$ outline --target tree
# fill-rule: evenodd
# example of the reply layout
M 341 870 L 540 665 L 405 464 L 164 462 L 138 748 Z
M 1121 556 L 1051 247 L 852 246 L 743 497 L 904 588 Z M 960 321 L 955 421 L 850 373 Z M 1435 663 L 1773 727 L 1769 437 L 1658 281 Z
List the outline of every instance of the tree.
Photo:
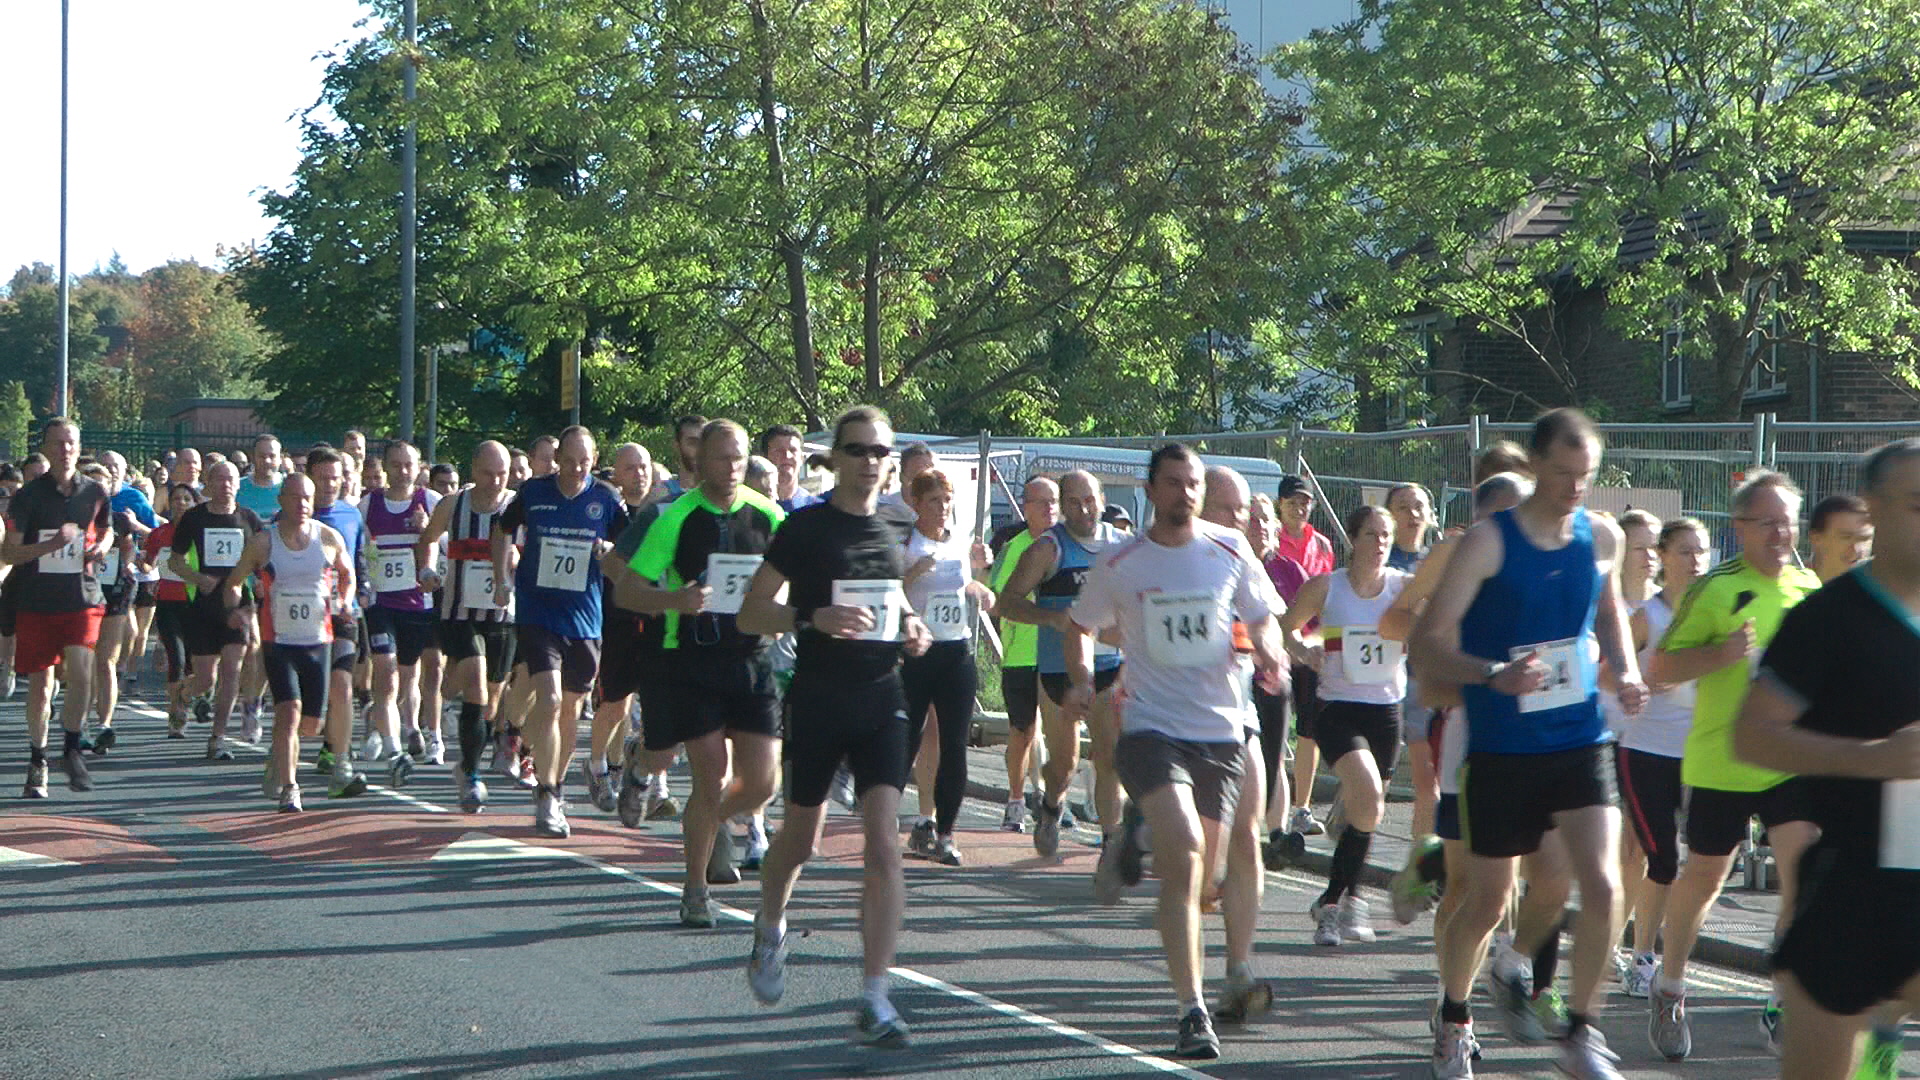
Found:
M 24 382 L 11 380 L 0 384 L 0 460 L 18 460 L 28 452 L 34 417 Z
M 1270 277 L 1232 271 L 1277 262 L 1287 241 L 1273 160 L 1292 130 L 1233 35 L 1196 7 L 1135 0 L 1088 0 L 1021 8 L 970 0 L 840 0 L 800 6 L 684 0 L 655 9 L 613 0 L 568 5 L 505 0 L 485 5 L 427 5 L 421 16 L 421 341 L 464 341 L 479 330 L 524 342 L 520 360 L 473 349 L 442 374 L 447 427 L 522 432 L 552 422 L 550 385 L 559 347 L 584 341 L 589 424 L 659 424 L 692 406 L 757 422 L 799 416 L 817 426 L 854 399 L 886 404 L 903 426 L 994 426 L 1048 432 L 1163 426 L 1201 399 L 1187 370 L 1197 325 L 1250 342 Z M 279 225 L 262 248 L 236 264 L 249 299 L 288 348 L 267 367 L 274 383 L 302 388 L 285 413 L 346 405 L 389 416 L 398 50 L 390 36 L 359 42 L 332 66 L 293 191 L 266 199 Z
M 1561 283 L 1604 287 L 1614 328 L 1648 342 L 1673 332 L 1696 365 L 1692 391 L 1701 418 L 1735 418 L 1761 344 L 1790 341 L 1880 354 L 1912 382 L 1917 339 L 1916 277 L 1903 252 L 1883 256 L 1848 245 L 1848 226 L 1912 221 L 1909 175 L 1920 148 L 1919 20 L 1898 0 L 1697 0 L 1685 4 L 1619 0 L 1362 0 L 1357 19 L 1280 52 L 1276 67 L 1311 99 L 1310 123 L 1326 152 L 1297 164 L 1299 219 L 1318 224 L 1321 238 L 1304 246 L 1297 290 L 1318 300 L 1307 328 L 1316 352 L 1381 379 L 1403 379 L 1411 367 L 1399 321 L 1416 309 L 1445 313 L 1526 350 L 1556 381 L 1566 402 L 1590 401 L 1606 389 L 1582 383 L 1571 344 L 1539 320 Z M 1547 200 L 1566 206 L 1570 220 L 1558 234 L 1515 234 L 1509 223 Z M 1629 236 L 1641 250 L 1622 257 Z
M 0 299 L 0 371 L 19 374 L 32 409 L 40 415 L 50 415 L 57 402 L 56 384 L 60 341 L 58 288 L 51 282 L 41 282 L 25 272 L 17 273 L 5 299 Z M 87 365 L 98 359 L 107 350 L 107 338 L 98 333 L 95 315 L 83 307 L 75 296 L 69 299 L 69 380 L 78 382 Z

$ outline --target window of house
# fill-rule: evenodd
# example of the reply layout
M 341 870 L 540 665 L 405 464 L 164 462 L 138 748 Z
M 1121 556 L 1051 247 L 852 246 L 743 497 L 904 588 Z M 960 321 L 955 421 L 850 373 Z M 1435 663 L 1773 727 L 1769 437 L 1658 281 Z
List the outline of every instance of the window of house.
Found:
M 1752 362 L 1749 368 L 1745 396 L 1752 397 L 1787 390 L 1779 342 L 1784 323 L 1777 310 L 1768 314 L 1748 338 L 1746 356 Z M 1764 286 L 1768 299 L 1772 298 L 1773 287 L 1770 283 Z M 1750 297 L 1756 286 L 1750 286 L 1748 292 Z
M 1668 328 L 1662 337 L 1662 363 L 1663 403 L 1669 408 L 1679 408 L 1691 405 L 1690 363 L 1685 350 L 1686 337 L 1684 327 L 1676 320 Z
M 1442 340 L 1441 316 L 1434 315 L 1402 322 L 1402 328 L 1414 346 L 1412 361 L 1420 373 L 1416 376 L 1401 378 L 1386 394 L 1386 420 L 1389 425 L 1404 425 L 1416 418 L 1431 419 L 1432 414 L 1425 404 L 1431 400 L 1433 389 L 1432 371 L 1438 358 Z M 1417 396 L 1421 404 L 1414 406 L 1410 400 Z

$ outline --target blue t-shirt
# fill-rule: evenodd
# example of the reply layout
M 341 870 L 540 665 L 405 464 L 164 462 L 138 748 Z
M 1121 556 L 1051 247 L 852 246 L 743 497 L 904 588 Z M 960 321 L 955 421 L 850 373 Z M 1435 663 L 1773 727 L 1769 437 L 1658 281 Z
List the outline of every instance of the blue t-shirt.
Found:
M 591 480 L 571 499 L 561 493 L 556 476 L 529 479 L 495 524 L 510 533 L 524 528 L 524 547 L 515 574 L 516 624 L 540 626 L 560 638 L 597 641 L 602 635 L 603 591 L 597 543 L 618 536 L 627 523 L 627 510 L 617 490 L 605 481 Z
M 821 497 L 801 488 L 796 488 L 795 493 L 791 498 L 776 500 L 781 509 L 789 514 L 795 511 L 824 501 Z
M 122 511 L 131 510 L 138 521 L 149 529 L 157 527 L 157 517 L 147 497 L 137 488 L 124 484 L 110 499 L 110 510 L 116 514 Z
M 277 499 L 283 485 L 278 481 L 267 487 L 258 486 L 250 474 L 241 478 L 237 485 L 236 500 L 239 505 L 253 511 L 265 521 L 273 519 L 278 513 Z
M 361 556 L 368 538 L 363 518 L 357 507 L 344 500 L 337 500 L 326 508 L 315 508 L 312 516 L 318 521 L 336 530 L 342 537 L 355 569 L 356 580 L 362 588 L 367 580 Z

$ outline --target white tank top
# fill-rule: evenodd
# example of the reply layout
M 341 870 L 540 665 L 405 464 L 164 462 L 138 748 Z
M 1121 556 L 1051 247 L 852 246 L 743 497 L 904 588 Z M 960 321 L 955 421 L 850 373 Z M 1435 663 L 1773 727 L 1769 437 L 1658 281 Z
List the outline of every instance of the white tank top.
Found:
M 951 530 L 947 540 L 937 541 L 929 538 L 916 527 L 905 544 L 905 564 L 910 567 L 924 557 L 930 556 L 935 560 L 933 569 L 921 575 L 903 589 L 910 605 L 918 612 L 937 642 L 968 640 L 971 636 L 971 623 L 965 588 L 970 579 L 971 537 Z
M 1438 767 L 1438 785 L 1441 795 L 1458 795 L 1460 791 L 1460 774 L 1468 748 L 1468 725 L 1463 706 L 1450 706 L 1445 709 L 1447 716 L 1442 728 Z
M 1346 570 L 1332 572 L 1320 621 L 1326 652 L 1319 683 L 1320 699 L 1383 705 L 1400 703 L 1407 695 L 1407 671 L 1402 643 L 1384 638 L 1377 632 L 1380 619 L 1397 599 L 1411 575 L 1391 568 L 1383 570 L 1384 582 L 1377 596 L 1363 599 L 1355 594 Z
M 277 525 L 269 527 L 270 547 L 266 578 L 266 611 L 262 621 L 263 638 L 275 644 L 312 646 L 331 642 L 331 602 L 335 591 L 333 571 L 320 537 L 318 521 L 309 521 L 305 527 L 306 546 L 298 551 L 287 546 Z
M 1687 682 L 1652 697 L 1638 717 L 1622 720 L 1620 745 L 1628 749 L 1674 758 L 1682 758 L 1694 715 L 1695 683 Z M 1646 645 L 1638 655 L 1643 676 L 1649 661 L 1672 621 L 1675 613 L 1662 596 L 1656 593 L 1639 609 L 1646 617 L 1649 632 Z

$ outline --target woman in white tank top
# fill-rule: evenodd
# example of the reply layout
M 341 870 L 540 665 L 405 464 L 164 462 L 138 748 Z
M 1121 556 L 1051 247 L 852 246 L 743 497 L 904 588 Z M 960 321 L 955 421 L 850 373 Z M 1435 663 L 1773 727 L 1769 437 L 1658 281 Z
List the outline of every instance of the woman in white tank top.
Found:
M 1654 943 L 1663 920 L 1669 888 L 1677 873 L 1679 856 L 1677 816 L 1682 804 L 1681 762 L 1693 715 L 1694 685 L 1690 683 L 1656 687 L 1642 713 L 1620 727 L 1616 761 L 1620 799 L 1628 827 L 1622 830 L 1622 878 L 1625 910 L 1633 917 L 1633 960 L 1621 975 L 1628 995 L 1646 998 L 1655 970 Z M 1709 568 L 1705 526 L 1692 518 L 1668 520 L 1659 531 L 1656 547 L 1663 575 L 1661 591 L 1647 599 L 1631 617 L 1630 629 L 1643 666 L 1664 635 L 1686 590 Z
M 1387 566 L 1395 526 L 1385 510 L 1361 506 L 1343 522 L 1353 548 L 1349 567 L 1307 580 L 1280 622 L 1290 656 L 1319 672 L 1320 710 L 1314 734 L 1326 764 L 1341 780 L 1340 799 L 1347 823 L 1336 838 L 1328 887 L 1314 907 L 1316 944 L 1337 945 L 1344 941 L 1374 941 L 1368 905 L 1359 896 L 1359 878 L 1373 834 L 1385 813 L 1385 777 L 1391 776 L 1401 744 L 1401 703 L 1407 692 L 1407 669 L 1401 643 L 1380 635 L 1379 619 L 1392 607 L 1412 575 Z M 1308 646 L 1300 635 L 1304 626 L 1319 617 L 1324 645 Z

